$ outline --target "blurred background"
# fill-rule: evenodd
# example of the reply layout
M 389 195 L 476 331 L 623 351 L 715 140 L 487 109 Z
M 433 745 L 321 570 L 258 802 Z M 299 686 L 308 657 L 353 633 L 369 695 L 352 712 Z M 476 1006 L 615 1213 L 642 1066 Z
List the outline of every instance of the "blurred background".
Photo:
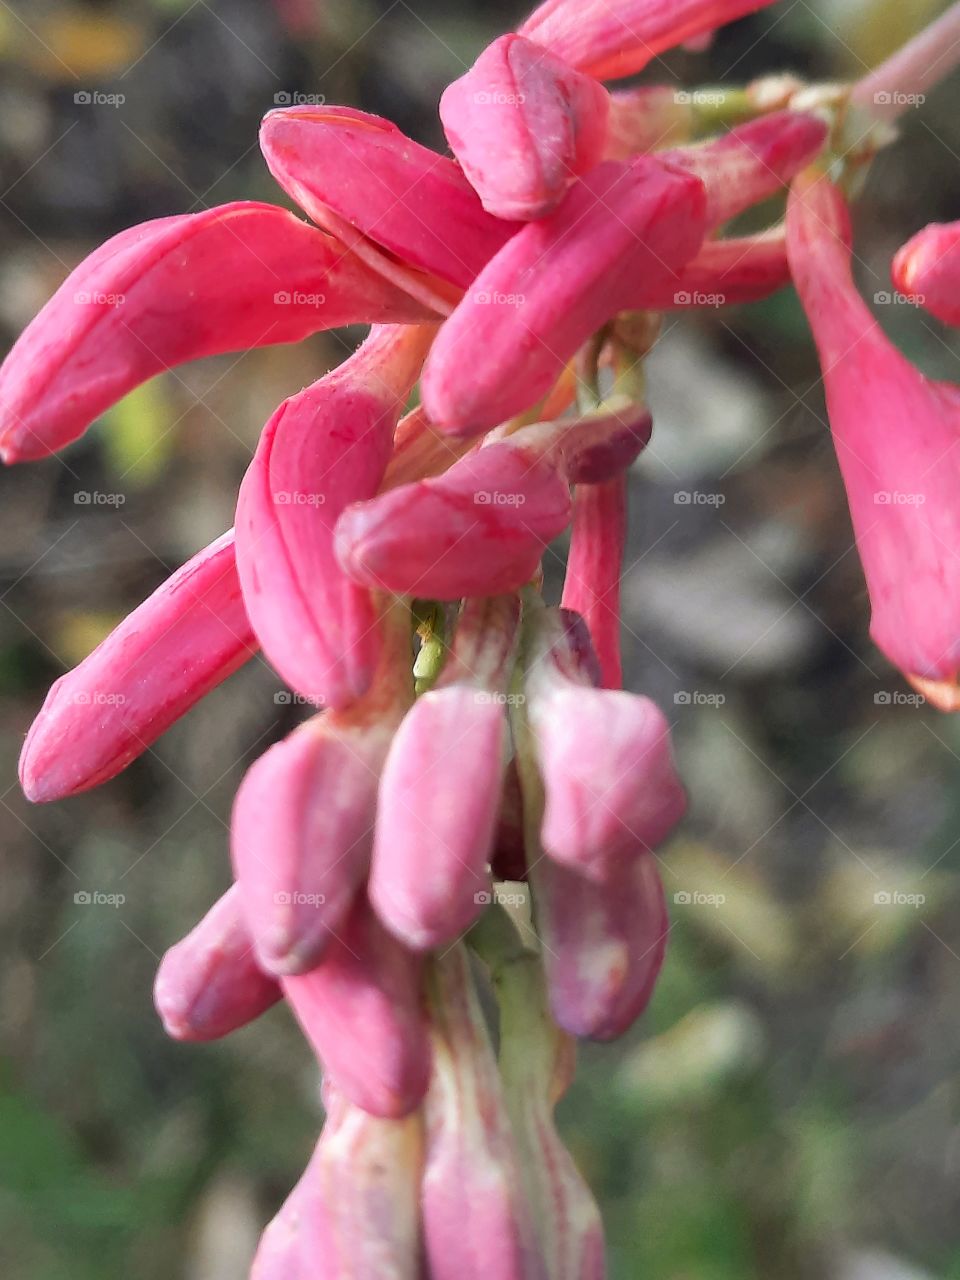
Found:
M 663 860 L 673 922 L 668 963 L 650 1013 L 623 1043 L 583 1049 L 579 1079 L 560 1109 L 563 1130 L 607 1215 L 613 1280 L 909 1280 L 960 1277 L 960 911 L 960 722 L 923 707 L 867 640 L 868 606 L 828 434 L 813 349 L 795 296 L 787 290 L 761 306 L 669 317 L 649 365 L 656 438 L 632 476 L 631 542 L 624 590 L 628 684 L 657 698 L 673 720 L 693 811 Z M 190 365 L 139 390 L 60 457 L 0 474 L 0 953 L 0 1273 L 12 1280 L 239 1280 L 261 1230 L 305 1165 L 320 1120 L 310 1051 L 281 1008 L 218 1046 L 168 1043 L 151 1006 L 157 958 L 199 918 L 229 880 L 225 821 L 244 767 L 296 719 L 269 667 L 256 660 L 221 687 L 122 776 L 95 793 L 44 808 L 28 807 L 16 786 L 16 755 L 48 685 L 184 559 L 231 524 L 236 490 L 261 426 L 279 401 L 344 357 L 357 333 Z M 127 0 L 112 4 L 32 0 L 0 8 L 0 341 L 8 345 L 78 260 L 109 235 L 137 221 L 245 197 L 283 202 L 256 149 L 257 120 L 286 94 L 319 94 L 390 116 L 417 139 L 441 148 L 437 96 L 524 7 L 506 0 Z M 954 78 L 903 119 L 902 140 L 876 160 L 856 216 L 860 282 L 884 327 L 930 375 L 960 379 L 957 336 L 889 294 L 891 252 L 925 222 L 960 217 L 960 89 Z M 710 52 L 658 59 L 642 78 L 693 87 L 787 68 L 819 79 L 858 76 L 945 6 L 935 0 L 787 0 L 722 32 Z M 124 896 L 120 907 L 74 901 L 90 891 Z M 547 567 L 551 592 L 560 584 L 562 546 Z

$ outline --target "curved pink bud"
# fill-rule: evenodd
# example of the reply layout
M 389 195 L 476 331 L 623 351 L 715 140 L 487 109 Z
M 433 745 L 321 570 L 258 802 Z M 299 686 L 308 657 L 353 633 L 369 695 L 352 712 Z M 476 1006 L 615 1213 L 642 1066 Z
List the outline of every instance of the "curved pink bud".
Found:
M 425 1094 L 430 1073 L 431 1052 L 421 990 L 422 961 L 384 930 L 365 900 L 359 900 L 331 942 L 321 964 L 307 973 L 282 979 L 284 993 L 333 1084 L 355 1105 L 376 1116 L 401 1117 L 414 1110 Z
M 489 429 L 529 407 L 547 393 L 582 343 L 620 310 L 626 309 L 641 280 L 652 286 L 692 258 L 702 243 L 705 224 L 704 185 L 690 174 L 674 170 L 647 156 L 628 163 L 604 162 L 574 184 L 556 211 L 538 222 L 526 224 L 485 267 L 439 333 L 425 367 L 422 382 L 422 401 L 432 422 L 453 434 L 466 435 Z
M 943 323 L 953 326 L 960 326 L 960 221 L 946 224 L 933 223 L 925 227 L 900 248 L 893 261 L 892 276 L 895 287 L 903 294 L 909 296 Z
M 428 950 L 456 940 L 490 903 L 490 860 L 500 804 L 507 748 L 506 697 L 519 621 L 519 602 L 516 596 L 466 602 L 459 621 L 450 657 L 435 687 L 420 697 L 405 718 L 391 746 L 381 780 L 369 895 L 377 914 L 396 936 L 417 950 Z
M 358 250 L 363 247 L 349 239 L 351 229 L 401 262 L 463 289 L 517 228 L 488 214 L 457 164 L 406 137 L 391 121 L 347 107 L 295 107 L 268 112 L 261 127 L 261 148 L 275 180 L 313 219 Z
M 432 335 L 431 327 L 376 329 L 355 355 L 334 371 L 282 404 L 267 424 L 240 490 L 237 509 L 237 559 L 248 614 L 269 661 L 294 689 L 317 704 L 336 708 L 350 703 L 368 688 L 382 644 L 376 609 L 368 593 L 344 575 L 333 550 L 334 527 L 344 506 L 375 494 L 391 454 L 393 432 Z
M 466 74 L 448 86 L 440 100 L 440 115 L 449 144 L 487 211 L 500 218 L 526 221 L 544 216 L 559 202 L 573 178 L 600 162 L 605 147 L 608 95 L 601 85 L 522 36 L 507 34 L 489 45 Z
M 697 256 L 654 290 L 642 285 L 637 291 L 636 308 L 662 311 L 693 307 L 715 307 L 753 302 L 763 299 L 789 283 L 790 271 L 787 258 L 785 226 L 781 223 L 763 232 L 747 236 L 705 241 Z
M 50 801 L 81 792 L 109 780 L 149 747 L 169 726 L 256 652 L 257 644 L 246 615 L 236 571 L 233 530 L 228 532 L 181 567 L 133 612 L 81 663 L 54 683 L 27 736 L 20 758 L 20 780 L 27 798 L 35 802 Z
M 662 885 L 654 856 L 644 853 L 609 871 L 601 881 L 591 880 L 545 857 L 534 862 L 530 871 L 537 907 L 537 926 L 544 944 L 543 953 L 551 1007 L 557 1023 L 572 1035 L 602 1040 L 612 1039 L 624 1033 L 647 1006 L 663 962 L 669 925 Z
M 878 646 L 907 676 L 928 682 L 922 691 L 945 709 L 954 709 L 960 658 L 960 593 L 954 587 L 953 559 L 958 536 L 957 453 L 960 436 L 960 394 L 955 386 L 928 381 L 888 340 L 857 292 L 852 278 L 849 217 L 843 195 L 825 178 L 809 172 L 795 182 L 788 205 L 787 238 L 792 274 L 816 341 L 825 384 L 827 408 L 872 606 L 871 635 Z
M 256 965 L 251 938 L 240 910 L 238 886 L 233 886 L 211 909 L 188 935 L 165 953 L 158 970 L 154 988 L 154 1002 L 167 1034 L 178 1040 L 203 1041 L 220 1038 L 256 1019 L 283 997 L 279 984 Z
M 445 600 L 500 594 L 521 588 L 534 574 L 545 546 L 570 522 L 570 490 L 552 461 L 504 440 L 473 451 L 440 476 L 394 489 L 368 502 L 355 504 L 343 512 L 336 530 L 336 550 L 344 570 L 356 582 L 395 593 Z
M 769 5 L 774 0 L 625 0 L 621 3 L 604 0 L 545 0 L 519 28 L 520 33 L 543 46 L 575 67 L 600 79 L 620 78 L 641 70 L 660 53 Z
M 338 242 L 277 206 L 241 201 L 186 215 L 158 219 L 129 229 L 110 239 L 77 267 L 18 339 L 0 369 L 0 458 L 9 463 L 42 457 L 72 442 L 99 415 L 135 387 L 164 370 L 196 358 L 301 339 L 320 330 L 357 322 L 412 322 L 430 318 L 430 311 L 368 268 Z
M 601 484 L 579 484 L 575 490 L 570 545 L 563 588 L 562 607 L 578 613 L 586 623 L 600 664 L 603 685 L 616 690 L 622 687 L 620 628 L 620 583 L 627 529 L 626 478 L 622 476 Z

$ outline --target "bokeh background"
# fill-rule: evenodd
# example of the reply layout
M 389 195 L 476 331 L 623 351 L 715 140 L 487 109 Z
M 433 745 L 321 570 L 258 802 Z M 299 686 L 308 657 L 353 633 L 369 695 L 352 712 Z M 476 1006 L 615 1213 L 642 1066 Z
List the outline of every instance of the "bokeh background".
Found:
M 562 1128 L 607 1214 L 613 1280 L 915 1280 L 960 1277 L 960 911 L 960 722 L 921 706 L 867 640 L 867 602 L 824 417 L 821 388 L 806 325 L 791 290 L 759 306 L 670 317 L 649 365 L 656 440 L 635 471 L 625 604 L 628 682 L 668 708 L 693 803 L 690 819 L 663 857 L 673 922 L 669 961 L 649 1015 L 621 1044 L 584 1049 L 580 1078 L 561 1107 Z M 281 1008 L 218 1046 L 167 1043 L 151 1006 L 157 958 L 195 922 L 229 879 L 225 821 L 244 766 L 297 718 L 263 661 L 239 671 L 119 779 L 89 795 L 43 808 L 28 807 L 16 787 L 16 754 L 48 684 L 183 560 L 229 525 L 236 490 L 259 430 L 276 403 L 344 356 L 357 333 L 190 365 L 137 391 L 61 457 L 0 474 L 0 1017 L 0 1273 L 12 1280 L 239 1280 L 261 1229 L 303 1167 L 320 1121 L 311 1054 Z M 113 4 L 34 0 L 0 7 L 0 341 L 8 345 L 81 256 L 134 221 L 245 197 L 283 202 L 257 152 L 257 121 L 283 94 L 319 94 L 388 115 L 419 140 L 443 147 L 434 109 L 440 92 L 524 6 L 504 0 L 126 0 Z M 930 374 L 960 379 L 957 337 L 889 295 L 888 262 L 895 247 L 927 221 L 960 216 L 960 93 L 954 79 L 903 119 L 902 140 L 875 162 L 857 213 L 858 273 L 882 324 Z M 933 0 L 787 0 L 723 32 L 709 53 L 659 59 L 642 78 L 692 86 L 788 68 L 821 79 L 859 75 L 944 7 Z M 123 894 L 122 906 L 83 905 L 76 893 Z M 548 583 L 556 591 L 562 556 L 549 557 Z

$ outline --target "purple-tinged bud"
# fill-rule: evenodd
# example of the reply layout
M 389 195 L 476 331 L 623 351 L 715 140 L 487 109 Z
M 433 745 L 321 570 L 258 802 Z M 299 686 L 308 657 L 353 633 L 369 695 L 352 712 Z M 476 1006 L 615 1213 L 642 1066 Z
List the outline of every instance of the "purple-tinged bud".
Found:
M 448 661 L 433 689 L 422 695 L 406 716 L 391 745 L 381 780 L 369 894 L 378 915 L 396 936 L 420 951 L 439 947 L 461 935 L 490 902 L 490 861 L 507 754 L 506 700 L 519 624 L 519 599 L 513 596 L 467 601 L 460 616 Z
M 434 1071 L 424 1109 L 426 1124 L 426 1161 L 421 1196 L 427 1260 L 431 1280 L 457 1280 L 482 1276 L 497 1280 L 547 1280 L 544 1261 L 537 1246 L 530 1208 L 525 1198 L 499 1074 L 473 982 L 466 952 L 461 944 L 433 965 Z
M 626 481 L 622 476 L 599 484 L 578 484 L 575 493 L 571 536 L 561 606 L 580 615 L 586 624 L 600 665 L 603 686 L 610 689 L 622 688 L 620 629 L 620 582 L 627 528 Z
M 220 1038 L 256 1019 L 283 997 L 278 983 L 257 966 L 250 936 L 241 912 L 237 886 L 230 888 L 187 936 L 167 951 L 161 961 L 154 984 L 154 1002 L 167 1034 L 178 1040 L 205 1041 Z
M 409 1114 L 422 1101 L 430 1074 L 430 1043 L 421 990 L 422 961 L 384 930 L 365 899 L 361 897 L 333 937 L 319 966 L 307 973 L 282 979 L 284 994 L 332 1082 L 352 1103 L 377 1116 L 397 1117 Z

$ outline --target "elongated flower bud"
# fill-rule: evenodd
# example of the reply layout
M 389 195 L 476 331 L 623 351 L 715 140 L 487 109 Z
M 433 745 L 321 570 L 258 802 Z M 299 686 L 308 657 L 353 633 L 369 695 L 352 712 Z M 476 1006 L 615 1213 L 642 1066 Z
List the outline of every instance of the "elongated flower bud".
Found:
M 257 649 L 241 596 L 236 567 L 232 530 L 187 562 L 128 616 L 84 661 L 54 683 L 26 738 L 20 760 L 20 780 L 26 796 L 34 802 L 50 801 L 81 792 L 112 778 L 145 750 L 178 718 L 247 660 Z
M 793 184 L 787 215 L 788 252 L 796 286 L 814 334 L 822 368 L 830 423 L 872 606 L 871 635 L 881 651 L 912 680 L 922 681 L 924 694 L 946 710 L 958 705 L 957 679 L 960 668 L 960 593 L 953 585 L 957 476 L 954 462 L 960 424 L 960 393 L 954 385 L 929 381 L 891 345 L 857 292 L 851 274 L 850 226 L 843 196 L 826 178 L 810 172 Z
M 492 42 L 466 74 L 448 86 L 440 100 L 440 115 L 449 144 L 487 211 L 503 219 L 528 220 L 544 216 L 559 202 L 573 178 L 598 164 L 604 151 L 609 96 L 600 84 L 520 35 L 506 35 Z
M 0 457 L 7 463 L 42 457 L 74 441 L 94 419 L 135 387 L 162 371 L 198 357 L 299 340 L 317 331 L 354 322 L 411 322 L 429 318 L 431 312 L 365 266 L 337 242 L 279 207 L 242 201 L 186 215 L 157 219 L 115 235 L 79 265 L 23 333 L 0 368 Z
M 334 371 L 284 403 L 268 423 L 240 490 L 237 511 L 237 559 L 247 612 L 269 660 L 292 687 L 319 706 L 343 707 L 368 688 L 382 644 L 376 609 L 368 593 L 345 576 L 334 553 L 333 534 L 339 514 L 348 503 L 375 494 L 391 453 L 393 432 L 433 332 L 427 327 L 376 329 L 354 356 Z
M 603 685 L 614 690 L 622 687 L 622 670 L 620 644 L 620 582 L 627 528 L 626 480 L 622 476 L 601 484 L 579 484 L 575 492 L 571 538 L 563 589 L 562 606 L 582 616 L 587 626 L 600 666 Z
M 430 1072 L 430 1044 L 421 995 L 422 961 L 384 930 L 365 900 L 361 899 L 338 929 L 319 966 L 304 974 L 283 978 L 283 991 L 306 1035 L 336 1087 L 357 1106 L 374 1115 L 392 1117 L 407 1115 L 423 1098 Z
M 277 183 L 317 222 L 362 254 L 362 242 L 385 251 L 368 258 L 379 269 L 390 270 L 387 255 L 422 272 L 463 289 L 517 228 L 488 214 L 456 163 L 407 138 L 392 122 L 348 107 L 310 107 L 281 108 L 267 114 L 261 128 L 261 148 Z
M 495 426 L 532 405 L 546 394 L 582 343 L 618 311 L 630 307 L 639 281 L 654 283 L 692 258 L 702 243 L 705 224 L 704 187 L 693 175 L 669 169 L 653 158 L 640 157 L 626 165 L 605 161 L 573 185 L 556 211 L 518 232 L 486 266 L 441 329 L 424 369 L 421 398 L 432 421 L 453 434 L 469 435 Z
M 953 326 L 960 326 L 960 221 L 946 224 L 933 223 L 922 229 L 900 249 L 894 258 L 892 272 L 894 284 L 901 293 L 910 297 L 944 323 Z
M 381 780 L 369 894 L 381 919 L 398 937 L 417 949 L 436 948 L 459 937 L 490 902 L 490 860 L 506 761 L 506 699 L 519 623 L 519 600 L 514 596 L 467 602 L 460 617 L 448 661 L 434 688 L 417 699 L 393 740 Z
M 638 300 L 644 309 L 659 311 L 685 309 L 692 307 L 714 307 L 759 301 L 789 283 L 790 273 L 786 250 L 785 226 L 781 223 L 763 232 L 742 237 L 707 240 L 696 257 L 653 290 L 644 286 L 638 292 Z
M 431 1280 L 462 1280 L 469 1276 L 487 1276 L 501 1280 L 546 1280 L 545 1264 L 537 1246 L 530 1209 L 524 1194 L 500 1079 L 462 944 L 434 964 L 434 1072 L 425 1104 L 426 1160 L 422 1191 L 422 1208 L 427 1259 Z
M 771 4 L 774 0 L 626 0 L 622 4 L 607 0 L 545 0 L 519 28 L 521 34 L 543 46 L 578 69 L 601 79 L 624 77 L 640 70 L 661 52 Z
M 281 998 L 282 993 L 276 981 L 260 969 L 255 960 L 251 938 L 240 909 L 237 889 L 234 885 L 214 906 L 191 932 L 164 955 L 157 973 L 154 990 L 155 1005 L 168 1034 L 175 1039 L 205 1041 L 221 1037 L 257 1018 Z

